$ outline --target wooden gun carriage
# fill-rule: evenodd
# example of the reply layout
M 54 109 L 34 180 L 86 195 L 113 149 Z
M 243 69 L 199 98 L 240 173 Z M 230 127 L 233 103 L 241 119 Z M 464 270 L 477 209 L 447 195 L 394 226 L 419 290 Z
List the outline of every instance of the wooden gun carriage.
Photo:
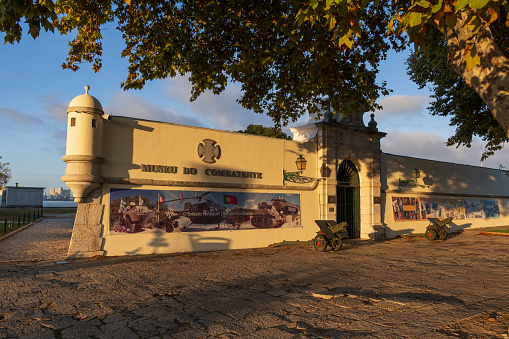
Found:
M 440 220 L 437 218 L 428 218 L 429 222 L 430 220 L 430 225 L 428 225 L 425 232 L 425 236 L 428 240 L 432 241 L 437 239 L 444 240 L 447 238 L 447 224 L 451 223 L 453 219 L 454 218 L 450 217 L 442 220 Z
M 346 227 L 349 225 L 345 222 L 337 223 L 333 220 L 315 220 L 315 224 L 316 223 L 321 230 L 317 232 L 317 236 L 313 240 L 313 245 L 316 250 L 321 252 L 325 251 L 328 246 L 332 248 L 335 252 L 342 248 L 342 238 L 348 238 Z

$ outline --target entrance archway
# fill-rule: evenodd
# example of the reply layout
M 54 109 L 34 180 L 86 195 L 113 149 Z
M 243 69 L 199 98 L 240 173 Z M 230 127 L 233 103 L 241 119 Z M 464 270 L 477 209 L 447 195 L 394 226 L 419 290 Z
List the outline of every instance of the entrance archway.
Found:
M 353 163 L 348 160 L 344 160 L 340 165 L 337 172 L 337 223 L 345 221 L 348 223 L 347 231 L 350 238 L 360 238 L 360 187 L 358 171 Z

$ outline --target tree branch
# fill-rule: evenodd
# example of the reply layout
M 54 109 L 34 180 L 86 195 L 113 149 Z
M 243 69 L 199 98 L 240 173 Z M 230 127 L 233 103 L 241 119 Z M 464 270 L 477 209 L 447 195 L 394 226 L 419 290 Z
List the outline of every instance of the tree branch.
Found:
M 447 41 L 448 57 L 448 68 L 462 77 L 466 82 L 481 98 L 485 102 L 494 118 L 500 123 L 509 138 L 509 61 L 495 41 L 489 28 L 482 28 L 475 37 L 468 27 L 469 17 L 469 10 L 462 13 L 453 29 L 447 28 L 444 32 Z M 467 64 L 466 56 L 471 46 L 475 46 L 480 63 L 469 70 Z

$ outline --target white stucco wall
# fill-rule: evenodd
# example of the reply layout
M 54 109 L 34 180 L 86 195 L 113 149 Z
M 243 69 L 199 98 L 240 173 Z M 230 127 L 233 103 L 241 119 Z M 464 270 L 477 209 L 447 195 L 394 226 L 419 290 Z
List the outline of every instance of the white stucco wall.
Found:
M 102 201 L 104 213 L 102 220 L 103 249 L 106 255 L 118 255 L 183 252 L 263 247 L 280 241 L 309 240 L 315 236 L 318 228 L 313 220 L 319 219 L 319 208 L 317 182 L 316 140 L 301 142 L 159 122 L 121 117 L 114 117 L 104 124 L 104 144 L 103 153 L 105 160 L 101 167 L 101 174 L 105 181 L 102 187 Z M 225 192 L 232 195 L 237 193 L 262 194 L 298 194 L 300 205 L 299 227 L 262 229 L 228 230 L 221 228 L 216 231 L 184 232 L 174 231 L 169 233 L 162 229 L 120 234 L 111 231 L 110 216 L 119 212 L 110 210 L 110 193 L 112 189 L 122 189 L 182 192 L 184 196 L 192 196 L 196 191 Z M 198 145 L 206 139 L 214 140 L 221 149 L 221 156 L 213 163 L 206 163 L 199 157 Z M 307 160 L 307 168 L 301 175 L 309 180 L 301 182 L 283 182 L 283 169 L 289 172 L 297 171 L 295 162 L 300 154 Z M 222 176 L 210 176 L 211 170 L 243 171 L 261 173 L 261 178 L 253 178 Z M 171 166 L 177 168 L 176 173 L 154 172 L 143 171 L 143 165 Z M 184 173 L 184 168 L 195 169 L 195 174 Z
M 509 178 L 504 171 L 474 166 L 450 163 L 382 153 L 382 173 L 381 177 L 382 185 L 382 208 L 383 212 L 382 221 L 388 238 L 392 238 L 398 235 L 412 233 L 424 233 L 426 227 L 430 222 L 425 219 L 416 221 L 402 220 L 395 220 L 392 201 L 396 197 L 404 197 L 424 199 L 433 199 L 439 202 L 464 199 L 471 200 L 497 200 L 501 216 L 494 218 L 474 218 L 454 219 L 451 231 L 467 228 L 490 227 L 509 225 Z M 411 172 L 415 166 L 420 170 L 420 177 L 416 183 L 412 183 L 405 187 L 399 187 L 399 179 L 406 180 L 412 178 Z

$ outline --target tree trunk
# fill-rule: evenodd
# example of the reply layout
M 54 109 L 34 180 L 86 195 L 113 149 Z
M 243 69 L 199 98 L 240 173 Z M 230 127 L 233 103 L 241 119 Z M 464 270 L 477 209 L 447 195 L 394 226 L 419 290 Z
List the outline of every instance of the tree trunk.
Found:
M 448 68 L 452 70 L 463 78 L 467 83 L 471 87 L 475 90 L 487 106 L 494 117 L 500 124 L 509 138 L 509 62 L 495 41 L 489 28 L 483 29 L 474 38 L 472 33 L 468 28 L 468 23 L 470 15 L 470 11 L 465 11 L 458 20 L 454 29 L 446 28 L 445 33 L 445 37 L 447 41 L 448 55 Z M 465 56 L 467 44 L 470 40 L 476 46 L 478 55 L 480 59 L 480 64 L 468 71 Z

